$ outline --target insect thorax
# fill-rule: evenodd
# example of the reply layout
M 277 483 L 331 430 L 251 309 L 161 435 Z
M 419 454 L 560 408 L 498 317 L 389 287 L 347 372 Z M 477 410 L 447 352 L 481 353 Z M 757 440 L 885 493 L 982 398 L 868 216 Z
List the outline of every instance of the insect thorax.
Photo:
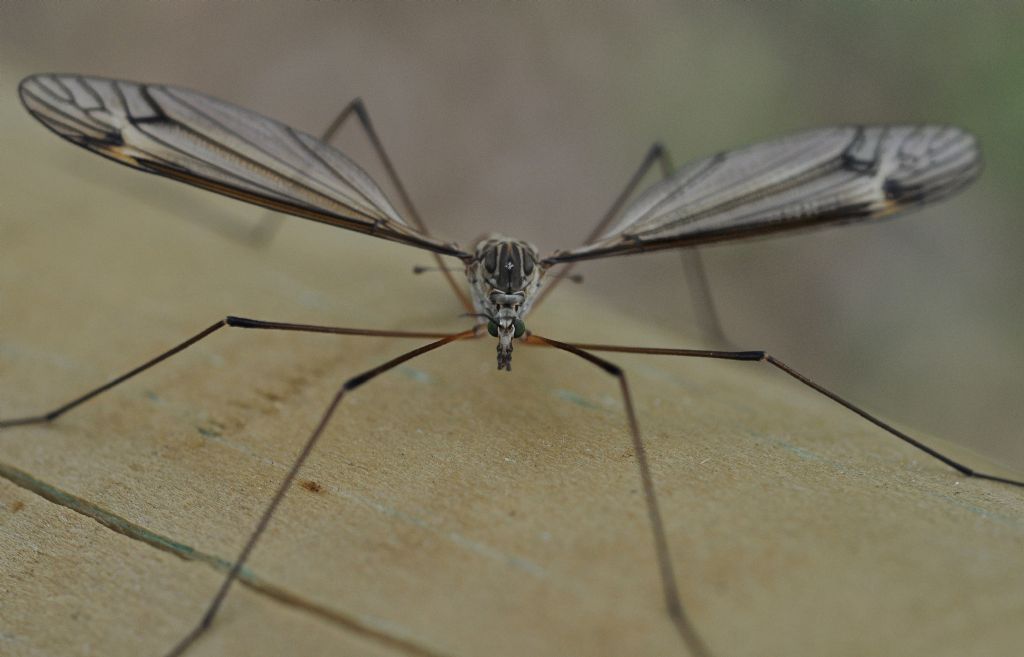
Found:
M 524 329 L 522 319 L 528 312 L 540 287 L 543 271 L 536 247 L 524 241 L 493 234 L 481 239 L 476 246 L 473 259 L 468 263 L 466 271 L 475 308 L 488 322 L 488 330 L 499 339 L 498 369 L 510 369 L 511 337 L 519 337 Z
M 476 244 L 473 260 L 467 265 L 467 275 L 476 310 L 494 320 L 505 316 L 521 318 L 526 315 L 539 287 L 542 272 L 537 248 L 527 242 L 492 233 Z

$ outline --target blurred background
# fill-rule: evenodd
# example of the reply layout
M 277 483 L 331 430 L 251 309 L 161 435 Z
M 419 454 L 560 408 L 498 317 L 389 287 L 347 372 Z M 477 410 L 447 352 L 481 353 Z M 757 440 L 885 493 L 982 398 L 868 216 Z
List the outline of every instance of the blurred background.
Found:
M 703 251 L 715 298 L 727 331 L 740 348 L 763 348 L 884 418 L 967 445 L 1020 471 L 1024 466 L 1024 312 L 1019 291 L 1024 287 L 1024 184 L 1024 43 L 1019 37 L 1024 5 L 909 3 L 532 3 L 473 5 L 458 3 L 61 3 L 7 2 L 0 4 L 0 105 L 17 106 L 16 83 L 29 72 L 65 71 L 182 85 L 210 93 L 317 134 L 355 95 L 363 97 L 408 187 L 434 234 L 465 243 L 492 229 L 528 239 L 545 251 L 579 244 L 635 169 L 651 142 L 662 140 L 678 163 L 805 128 L 853 122 L 941 122 L 962 125 L 981 137 L 987 168 L 976 185 L 947 202 L 896 220 L 708 248 Z M 594 299 L 678 329 L 680 346 L 701 344 L 677 253 L 660 253 L 584 264 L 585 288 Z M 95 157 L 76 170 L 48 168 L 48 151 L 20 153 L 24 166 L 51 178 L 56 196 L 65 177 L 81 177 L 181 207 L 183 218 L 201 224 L 229 212 L 246 221 L 260 213 L 179 185 L 124 174 Z M 382 182 L 384 177 L 357 130 L 348 130 L 337 142 Z M 0 126 L 0 149 L 24 132 L 43 130 L 25 113 Z M 13 207 L 34 207 L 23 190 L 3 187 L 0 218 Z M 339 294 L 344 287 L 344 263 L 338 263 Z M 538 315 L 558 310 L 555 298 Z M 54 137 L 46 148 L 69 148 Z M 282 230 L 303 230 L 296 219 Z

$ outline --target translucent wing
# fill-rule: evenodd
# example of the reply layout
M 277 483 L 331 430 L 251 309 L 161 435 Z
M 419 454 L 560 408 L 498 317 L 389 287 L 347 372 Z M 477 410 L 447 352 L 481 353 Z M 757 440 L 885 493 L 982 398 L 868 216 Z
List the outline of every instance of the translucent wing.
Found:
M 26 77 L 18 87 L 23 104 L 38 120 L 65 139 L 131 167 L 184 182 L 274 210 L 408 244 L 439 253 L 468 259 L 469 255 L 456 246 L 422 234 L 403 219 L 373 180 L 344 154 L 309 135 L 248 110 L 187 89 L 73 75 L 43 74 Z
M 814 226 L 879 218 L 950 195 L 974 179 L 982 167 L 975 137 L 956 127 L 932 125 L 904 126 L 850 126 L 813 130 L 715 156 L 686 165 L 669 178 L 648 188 L 625 210 L 620 219 L 592 243 L 575 249 L 556 252 L 544 261 L 550 264 L 714 242 Z

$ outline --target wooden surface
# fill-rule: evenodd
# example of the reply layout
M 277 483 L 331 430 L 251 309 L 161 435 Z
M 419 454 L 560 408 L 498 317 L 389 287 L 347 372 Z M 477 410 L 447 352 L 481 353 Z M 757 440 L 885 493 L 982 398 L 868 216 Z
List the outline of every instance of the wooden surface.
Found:
M 614 379 L 568 354 L 518 347 L 511 374 L 495 372 L 493 340 L 448 346 L 391 372 L 349 396 L 254 553 L 244 586 L 235 587 L 214 627 L 189 655 L 685 655 L 666 617 L 637 472 Z M 649 450 L 684 603 L 715 656 L 774 655 L 1018 655 L 1024 635 L 1024 491 L 963 478 L 763 365 L 615 355 L 628 372 Z M 277 483 L 340 382 L 421 342 L 226 330 L 51 425 L 0 431 L 0 654 L 22 656 L 161 655 L 196 622 Z M 0 120 L 21 122 L 24 129 L 0 148 L 0 417 L 43 411 L 141 362 L 230 313 L 274 320 L 400 329 L 459 329 L 467 323 L 439 278 L 409 274 L 412 264 L 429 262 L 416 251 L 295 219 L 269 248 L 254 249 L 214 231 L 251 224 L 258 211 L 107 163 L 57 140 L 21 113 L 6 94 Z M 651 330 L 641 318 L 614 315 L 588 289 L 566 285 L 527 323 L 531 329 L 556 339 L 686 347 L 685 337 Z M 813 377 L 814 362 L 790 364 Z

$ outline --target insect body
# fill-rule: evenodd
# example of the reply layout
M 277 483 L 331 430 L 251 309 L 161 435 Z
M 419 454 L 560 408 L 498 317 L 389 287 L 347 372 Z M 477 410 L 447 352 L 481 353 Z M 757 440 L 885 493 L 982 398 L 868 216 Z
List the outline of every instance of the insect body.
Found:
M 663 149 L 655 147 L 605 218 L 584 245 L 543 256 L 532 244 L 499 235 L 488 235 L 471 250 L 433 237 L 415 212 L 360 102 L 353 103 L 338 119 L 357 114 L 409 211 L 402 215 L 372 179 L 350 159 L 321 140 L 243 108 L 185 89 L 92 77 L 44 74 L 27 77 L 20 85 L 21 99 L 32 115 L 63 138 L 120 163 L 278 211 L 419 248 L 463 261 L 471 298 L 449 278 L 467 311 L 480 319 L 472 329 L 449 334 L 304 325 L 228 316 L 130 371 L 44 414 L 0 420 L 0 429 L 50 421 L 222 329 L 235 328 L 435 339 L 348 380 L 337 392 L 264 511 L 202 619 L 168 654 L 181 655 L 210 625 L 230 587 L 344 397 L 377 376 L 413 358 L 459 340 L 477 338 L 483 325 L 497 341 L 498 369 L 510 370 L 513 341 L 556 348 L 584 358 L 618 380 L 653 538 L 667 615 L 691 655 L 712 654 L 683 609 L 644 444 L 623 369 L 592 352 L 602 351 L 763 362 L 852 411 L 897 438 L 968 476 L 1023 487 L 1024 482 L 979 472 L 936 451 L 821 386 L 764 351 L 722 351 L 565 343 L 527 332 L 524 318 L 561 278 L 544 274 L 553 267 L 590 259 L 693 246 L 816 226 L 879 218 L 951 195 L 972 181 L 982 168 L 976 138 L 960 128 L 939 125 L 847 126 L 817 129 L 706 158 L 670 172 Z M 666 176 L 622 208 L 649 167 L 660 160 Z
M 466 272 L 475 308 L 488 322 L 488 332 L 499 339 L 498 350 L 498 369 L 511 370 L 512 339 L 522 338 L 526 329 L 523 320 L 536 299 L 546 268 L 541 265 L 536 247 L 526 242 L 494 234 L 483 238 L 476 247 L 472 260 L 467 264 Z

